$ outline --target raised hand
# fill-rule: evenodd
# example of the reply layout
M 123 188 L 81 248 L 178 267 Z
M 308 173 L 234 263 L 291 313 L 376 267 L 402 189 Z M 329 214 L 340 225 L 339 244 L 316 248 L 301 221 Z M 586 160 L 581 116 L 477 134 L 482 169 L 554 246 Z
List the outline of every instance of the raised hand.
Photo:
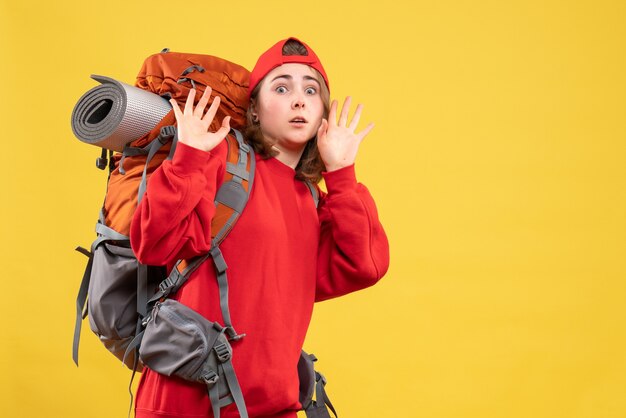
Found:
M 208 85 L 194 110 L 193 104 L 196 92 L 196 89 L 191 89 L 187 98 L 183 112 L 179 107 L 177 102 L 173 99 L 169 100 L 172 106 L 176 117 L 178 133 L 178 141 L 195 148 L 205 151 L 209 151 L 216 147 L 226 136 L 230 130 L 230 116 L 224 118 L 220 128 L 213 133 L 207 131 L 214 118 L 220 103 L 220 97 L 215 97 L 205 115 L 204 112 L 209 100 L 212 89 Z
M 355 130 L 359 122 L 363 106 L 359 103 L 351 121 L 348 124 L 348 115 L 352 98 L 349 95 L 345 100 L 337 123 L 337 108 L 338 104 L 336 100 L 332 101 L 329 113 L 328 120 L 323 119 L 318 131 L 317 140 L 318 149 L 326 167 L 327 171 L 334 171 L 347 166 L 354 164 L 358 149 L 361 142 L 374 126 L 373 122 L 369 124 L 357 134 Z

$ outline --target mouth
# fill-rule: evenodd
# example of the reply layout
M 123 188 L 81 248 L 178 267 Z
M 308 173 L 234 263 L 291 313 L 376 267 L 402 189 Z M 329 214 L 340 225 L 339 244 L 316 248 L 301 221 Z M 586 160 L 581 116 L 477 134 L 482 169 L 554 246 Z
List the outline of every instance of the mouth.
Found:
M 301 117 L 295 117 L 289 121 L 289 123 L 294 124 L 305 124 L 309 122 L 305 119 L 306 118 Z

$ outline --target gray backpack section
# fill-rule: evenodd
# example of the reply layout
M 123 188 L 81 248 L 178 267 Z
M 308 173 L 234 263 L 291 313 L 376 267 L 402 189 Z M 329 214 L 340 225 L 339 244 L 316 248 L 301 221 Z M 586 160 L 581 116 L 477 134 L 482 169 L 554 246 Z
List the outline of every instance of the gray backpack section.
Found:
M 136 305 L 137 261 L 131 249 L 111 244 L 103 243 L 94 250 L 93 259 L 92 276 L 88 290 L 90 301 L 88 305 L 88 314 L 91 330 L 97 335 L 108 350 L 121 360 L 125 354 L 126 348 L 134 336 L 136 329 L 137 316 Z M 134 362 L 134 356 L 127 365 L 132 369 Z M 115 271 L 115 275 L 110 275 L 111 270 Z
M 90 252 L 84 252 L 89 258 L 77 300 L 77 317 L 75 327 L 73 354 L 74 361 L 78 364 L 78 349 L 82 319 L 88 315 L 91 329 L 110 352 L 131 369 L 141 370 L 141 365 L 134 354 L 127 356 L 127 349 L 134 337 L 142 318 L 146 316 L 149 288 L 154 288 L 163 279 L 165 271 L 162 267 L 141 265 L 135 257 L 128 239 L 98 222 L 99 237 L 93 244 Z

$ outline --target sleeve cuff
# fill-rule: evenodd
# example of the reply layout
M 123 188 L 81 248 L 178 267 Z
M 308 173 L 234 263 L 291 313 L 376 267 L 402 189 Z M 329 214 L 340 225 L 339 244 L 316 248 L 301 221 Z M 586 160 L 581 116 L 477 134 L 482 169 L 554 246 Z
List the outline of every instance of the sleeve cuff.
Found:
M 179 142 L 176 147 L 172 161 L 172 166 L 177 175 L 184 176 L 188 175 L 196 171 L 204 171 L 212 156 L 211 152 L 203 151 Z
M 354 190 L 357 184 L 354 164 L 329 172 L 322 172 L 323 177 L 329 194 L 338 194 L 342 192 Z

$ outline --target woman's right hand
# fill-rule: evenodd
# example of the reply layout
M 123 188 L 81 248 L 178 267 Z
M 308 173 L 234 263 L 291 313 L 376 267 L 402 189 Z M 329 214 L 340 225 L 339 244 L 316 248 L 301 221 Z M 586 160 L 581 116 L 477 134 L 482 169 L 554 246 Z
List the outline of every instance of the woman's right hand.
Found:
M 204 112 L 209 100 L 212 89 L 208 85 L 194 110 L 193 108 L 194 98 L 196 93 L 196 89 L 191 89 L 187 98 L 183 112 L 175 100 L 171 98 L 170 102 L 174 111 L 177 123 L 178 141 L 192 147 L 205 151 L 210 151 L 218 145 L 226 136 L 230 130 L 230 117 L 226 116 L 223 120 L 220 128 L 215 133 L 207 132 L 211 124 L 219 106 L 220 100 L 219 96 L 215 97 L 205 115 Z

